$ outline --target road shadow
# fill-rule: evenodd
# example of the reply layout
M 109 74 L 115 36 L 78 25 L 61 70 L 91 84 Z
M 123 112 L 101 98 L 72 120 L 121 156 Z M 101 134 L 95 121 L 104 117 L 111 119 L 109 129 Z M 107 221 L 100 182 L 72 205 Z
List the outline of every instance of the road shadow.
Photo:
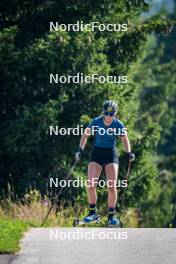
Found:
M 0 264 L 11 264 L 12 262 L 16 257 L 15 255 L 11 254 L 0 254 Z

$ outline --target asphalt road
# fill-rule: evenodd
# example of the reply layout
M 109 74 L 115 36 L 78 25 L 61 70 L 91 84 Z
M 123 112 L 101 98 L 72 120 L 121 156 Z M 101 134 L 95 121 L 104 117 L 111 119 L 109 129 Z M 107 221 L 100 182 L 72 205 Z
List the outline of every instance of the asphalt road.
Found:
M 14 259 L 13 255 L 7 254 L 0 254 L 0 264 L 7 264 L 12 263 L 10 262 Z
M 30 230 L 25 236 L 22 242 L 22 249 L 11 263 L 14 264 L 60 264 L 93 264 L 98 263 L 105 264 L 109 263 L 114 264 L 176 264 L 176 229 L 129 229 L 99 228 L 36 228 Z

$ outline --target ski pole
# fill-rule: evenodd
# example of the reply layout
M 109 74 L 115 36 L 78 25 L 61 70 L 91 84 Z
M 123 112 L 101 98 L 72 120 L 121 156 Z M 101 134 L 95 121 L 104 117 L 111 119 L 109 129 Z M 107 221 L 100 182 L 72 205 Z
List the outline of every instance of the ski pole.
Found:
M 126 172 L 125 180 L 127 180 L 127 182 L 130 175 L 131 167 L 131 162 L 133 161 L 129 160 L 128 163 L 127 174 Z M 121 207 L 120 205 L 121 209 L 122 209 L 124 205 L 126 190 L 128 188 L 126 188 L 123 193 L 122 196 Z M 121 214 L 122 214 L 120 210 L 119 220 L 121 218 Z
M 65 179 L 66 182 L 70 177 L 75 167 L 78 162 L 78 160 L 75 160 L 74 163 L 71 168 L 66 178 Z M 48 211 L 42 223 L 41 222 L 41 227 L 44 225 L 54 206 L 54 204 L 52 205 L 51 206 Z M 58 193 L 55 197 L 54 200 L 57 201 L 64 188 L 61 188 Z

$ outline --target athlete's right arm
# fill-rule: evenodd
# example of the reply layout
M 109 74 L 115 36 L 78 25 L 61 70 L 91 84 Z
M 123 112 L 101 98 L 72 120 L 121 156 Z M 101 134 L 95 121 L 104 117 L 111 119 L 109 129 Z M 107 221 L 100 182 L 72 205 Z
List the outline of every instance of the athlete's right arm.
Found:
M 84 149 L 88 138 L 91 134 L 91 128 L 89 127 L 87 127 L 84 132 L 82 136 L 81 137 L 80 141 L 79 148 L 78 152 L 76 152 L 75 157 L 77 161 L 79 161 L 81 157 L 81 155 Z
M 91 128 L 87 127 L 84 132 L 82 136 L 81 136 L 79 148 L 81 148 L 83 150 L 84 149 L 88 138 L 91 134 Z
M 84 149 L 88 138 L 92 133 L 92 129 L 96 124 L 96 119 L 93 119 L 89 125 L 88 125 L 84 131 L 83 135 L 82 135 L 80 140 L 79 149 L 75 155 L 76 160 L 78 160 L 79 161 L 81 157 L 81 155 Z

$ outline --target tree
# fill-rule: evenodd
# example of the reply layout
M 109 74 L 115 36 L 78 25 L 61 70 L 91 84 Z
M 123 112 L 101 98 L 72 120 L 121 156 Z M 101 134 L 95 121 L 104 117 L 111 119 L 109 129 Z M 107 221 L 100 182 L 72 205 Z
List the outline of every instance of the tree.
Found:
M 176 36 L 176 29 L 174 27 L 170 34 L 166 34 L 165 36 L 159 36 L 155 35 L 150 39 L 149 50 L 147 57 L 145 59 L 137 78 L 143 88 L 140 97 L 140 109 L 139 114 L 141 118 L 138 122 L 138 128 L 143 130 L 146 124 L 150 122 L 154 122 L 160 125 L 161 131 L 160 139 L 157 145 L 156 153 L 155 153 L 158 170 L 158 175 L 157 179 L 160 187 L 156 193 L 152 195 L 150 200 L 144 202 L 141 206 L 149 226 L 152 221 L 156 226 L 160 224 L 163 226 L 171 220 L 172 206 L 172 197 L 175 196 L 175 183 L 176 179 L 175 170 L 175 163 L 176 159 L 175 152 L 175 136 L 176 94 L 175 84 L 176 80 L 175 74 L 176 68 L 175 60 L 176 56 L 174 47 Z M 176 19 L 173 15 L 168 15 L 169 18 Z

